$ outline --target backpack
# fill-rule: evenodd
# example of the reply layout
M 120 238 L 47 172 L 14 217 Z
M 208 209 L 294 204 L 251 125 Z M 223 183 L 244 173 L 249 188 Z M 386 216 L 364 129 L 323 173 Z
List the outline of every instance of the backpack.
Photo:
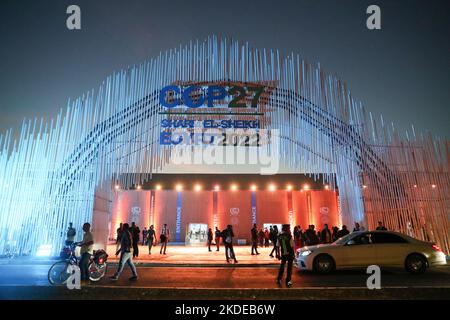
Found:
M 231 240 L 231 235 L 229 233 L 227 229 L 226 229 L 222 231 L 222 235 L 221 236 L 224 242 L 228 244 L 231 243 L 232 239 Z
M 133 247 L 133 241 L 132 237 L 131 232 L 127 231 L 124 231 L 121 238 L 121 243 L 123 243 L 123 238 L 126 237 L 126 241 L 125 246 L 120 249 L 124 252 L 130 252 L 132 247 Z
M 281 253 L 282 256 L 286 256 L 293 255 L 294 251 L 291 245 L 291 242 L 292 236 L 287 234 L 282 234 L 278 236 L 278 237 L 280 245 L 280 249 Z

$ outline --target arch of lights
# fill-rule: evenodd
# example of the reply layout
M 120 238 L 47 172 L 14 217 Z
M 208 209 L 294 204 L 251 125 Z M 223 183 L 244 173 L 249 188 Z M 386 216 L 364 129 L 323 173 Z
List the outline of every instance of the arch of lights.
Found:
M 116 181 L 125 188 L 137 185 L 163 169 L 170 159 L 171 147 L 158 144 L 163 107 L 159 103 L 159 90 L 168 85 L 263 85 L 266 89 L 261 98 L 265 113 L 261 123 L 263 129 L 276 129 L 280 139 L 280 161 L 296 172 L 314 175 L 319 172 L 330 188 L 338 188 L 342 221 L 349 225 L 356 221 L 363 221 L 372 229 L 380 219 L 392 230 L 397 230 L 419 238 L 436 242 L 449 252 L 450 178 L 449 140 L 415 133 L 413 126 L 405 135 L 397 132 L 393 124 L 387 124 L 382 117 L 376 118 L 352 97 L 346 85 L 340 80 L 324 73 L 320 66 L 311 66 L 297 55 L 281 56 L 278 50 L 253 49 L 248 44 L 210 36 L 206 41 L 197 41 L 166 52 L 140 65 L 115 73 L 107 78 L 96 91 L 89 92 L 68 104 L 55 118 L 48 122 L 36 119 L 24 121 L 17 140 L 11 130 L 0 136 L 0 255 L 13 249 L 18 254 L 34 254 L 41 245 L 52 245 L 52 254 L 58 253 L 65 236 L 65 228 L 70 221 L 77 226 L 92 219 L 95 191 L 98 186 Z M 193 118 L 197 110 L 191 110 Z

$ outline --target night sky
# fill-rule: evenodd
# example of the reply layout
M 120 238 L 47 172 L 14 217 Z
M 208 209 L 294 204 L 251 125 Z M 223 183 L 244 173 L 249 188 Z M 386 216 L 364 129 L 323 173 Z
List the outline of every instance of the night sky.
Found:
M 405 130 L 413 123 L 418 131 L 429 131 L 440 136 L 450 137 L 450 1 L 393 1 L 335 0 L 255 1 L 188 1 L 174 0 L 168 1 L 66 0 L 0 0 L 0 133 L 11 127 L 18 129 L 24 117 L 52 117 L 66 104 L 68 98 L 75 98 L 98 86 L 111 73 L 156 56 L 160 52 L 187 43 L 192 39 L 205 39 L 208 35 L 228 36 L 249 42 L 254 47 L 280 49 L 283 54 L 298 53 L 309 62 L 314 64 L 320 62 L 325 71 L 336 75 L 347 82 L 354 97 L 362 101 L 368 110 L 376 114 L 382 113 L 387 121 L 393 121 L 398 129 Z M 82 30 L 72 32 L 66 28 L 66 7 L 71 4 L 80 5 L 82 13 Z M 366 9 L 371 3 L 381 6 L 382 30 L 371 31 L 366 28 Z

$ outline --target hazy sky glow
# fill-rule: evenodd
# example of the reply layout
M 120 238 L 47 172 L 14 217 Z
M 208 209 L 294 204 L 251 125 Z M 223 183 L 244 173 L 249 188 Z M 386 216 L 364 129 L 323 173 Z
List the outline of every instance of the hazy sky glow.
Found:
M 393 121 L 398 129 L 405 130 L 413 123 L 418 131 L 428 130 L 437 135 L 450 137 L 450 2 L 446 0 L 438 1 L 373 1 L 357 0 L 327 1 L 322 0 L 268 1 L 204 1 L 70 0 L 1 0 L 0 5 L 0 133 L 12 127 L 18 130 L 23 118 L 55 116 L 61 107 L 65 107 L 68 98 L 75 98 L 98 86 L 112 72 L 144 61 L 157 55 L 162 51 L 176 47 L 193 39 L 203 39 L 210 35 L 228 36 L 249 42 L 254 47 L 280 49 L 283 54 L 298 53 L 310 63 L 320 62 L 325 71 L 335 74 L 348 83 L 353 95 L 375 114 L 382 113 L 387 121 Z M 366 9 L 369 4 L 378 4 L 382 11 L 382 30 L 372 32 L 365 27 Z M 66 27 L 66 7 L 71 4 L 80 5 L 82 12 L 82 31 L 69 31 Z

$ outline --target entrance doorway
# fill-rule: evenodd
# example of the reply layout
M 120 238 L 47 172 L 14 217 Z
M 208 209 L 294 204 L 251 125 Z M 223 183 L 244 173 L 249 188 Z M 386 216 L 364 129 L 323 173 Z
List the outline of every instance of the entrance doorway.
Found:
M 205 245 L 207 241 L 208 224 L 196 223 L 189 223 L 186 228 L 186 231 L 185 244 L 194 246 L 199 245 Z

